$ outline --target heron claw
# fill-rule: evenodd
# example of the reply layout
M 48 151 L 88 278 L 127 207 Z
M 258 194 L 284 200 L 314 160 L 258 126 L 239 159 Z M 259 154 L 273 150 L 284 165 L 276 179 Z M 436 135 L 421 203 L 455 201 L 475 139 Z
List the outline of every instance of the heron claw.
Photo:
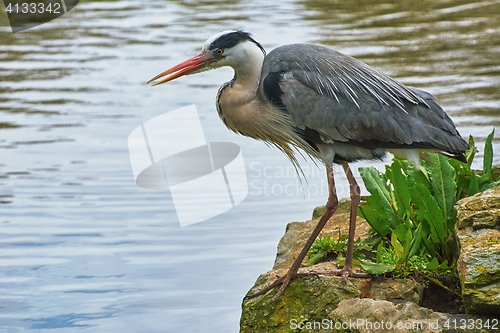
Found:
M 327 276 L 338 276 L 342 277 L 345 282 L 347 283 L 347 278 L 349 277 L 360 278 L 364 278 L 369 277 L 369 274 L 363 272 L 359 272 L 355 271 L 351 268 L 349 268 L 343 267 L 345 268 L 335 270 L 325 273 L 321 274 Z
M 347 278 L 352 272 L 352 270 L 351 269 L 347 270 L 348 269 L 343 269 L 340 274 L 342 277 L 345 283 L 347 284 Z
M 271 299 L 271 303 L 272 302 L 276 301 L 281 295 L 292 279 L 299 277 L 319 277 L 320 273 L 311 272 L 305 273 L 292 272 L 290 269 L 285 275 L 280 277 L 268 286 L 253 294 L 245 296 L 246 299 L 251 299 L 265 294 L 277 286 L 281 284 L 280 288 L 276 295 Z
M 246 299 L 251 299 L 261 295 L 265 294 L 276 287 L 277 286 L 281 284 L 281 286 L 278 292 L 271 300 L 271 302 L 273 302 L 277 300 L 283 292 L 287 285 L 290 283 L 291 279 L 295 278 L 297 275 L 297 273 L 291 273 L 289 270 L 285 275 L 280 277 L 272 283 L 266 287 L 254 294 L 245 296 Z

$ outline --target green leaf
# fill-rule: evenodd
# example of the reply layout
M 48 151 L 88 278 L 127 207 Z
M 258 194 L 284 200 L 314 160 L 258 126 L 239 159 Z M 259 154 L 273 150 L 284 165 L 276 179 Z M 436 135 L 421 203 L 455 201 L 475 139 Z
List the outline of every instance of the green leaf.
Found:
M 450 268 L 448 264 L 448 262 L 446 259 L 444 262 L 440 264 L 439 268 L 443 270 L 446 270 Z
M 412 236 L 413 236 L 411 247 L 409 251 L 408 258 L 410 258 L 417 254 L 419 249 L 420 249 L 422 234 L 422 226 L 423 225 L 419 224 L 414 233 Z
M 413 202 L 417 205 L 418 209 L 415 213 L 426 220 L 430 227 L 430 234 L 433 241 L 442 244 L 444 243 L 447 237 L 444 215 L 435 199 L 424 185 L 420 184 L 416 184 L 415 191 L 411 191 Z
M 430 240 L 428 234 L 424 233 L 424 229 L 422 229 L 422 232 L 423 234 L 421 238 L 422 242 L 424 246 L 427 251 L 425 251 L 431 255 L 431 256 L 436 257 L 442 258 L 437 250 L 437 244 L 433 241 Z
M 448 163 L 454 168 L 456 173 L 460 176 L 471 176 L 471 175 L 473 172 L 467 165 L 457 160 L 453 159 L 448 159 Z
M 366 198 L 368 205 L 369 206 L 361 205 L 358 208 L 358 213 L 357 215 L 365 219 L 368 223 L 379 235 L 383 237 L 387 236 L 390 232 L 390 228 L 388 227 L 387 222 L 383 217 L 385 216 L 385 212 L 381 203 L 380 204 L 379 196 L 376 191 L 372 196 Z
M 431 262 L 426 265 L 426 268 L 429 270 L 435 270 L 439 268 L 439 263 L 436 257 L 434 257 Z
M 304 267 L 308 267 L 314 265 L 318 263 L 324 258 L 327 256 L 327 253 L 323 251 L 320 251 L 315 254 L 309 257 L 307 261 L 303 262 L 302 265 Z
M 479 192 L 479 187 L 478 178 L 476 174 L 474 173 L 471 175 L 469 189 L 468 195 L 471 196 Z
M 484 154 L 483 161 L 483 174 L 485 175 L 490 174 L 491 176 L 492 168 L 493 152 L 492 143 L 494 135 L 494 128 L 493 130 L 488 136 L 485 142 Z
M 336 262 L 337 267 L 343 267 L 345 264 L 345 258 L 340 252 L 337 257 Z
M 397 208 L 399 216 L 403 221 L 405 213 L 409 217 L 411 210 L 411 199 L 410 192 L 407 180 L 405 176 L 402 171 L 402 165 L 399 160 L 395 160 L 391 166 L 391 174 L 390 179 L 392 184 L 394 188 L 394 195 Z
M 447 220 L 452 214 L 455 202 L 457 185 L 455 180 L 456 174 L 455 170 L 448 162 L 448 160 L 445 156 L 436 154 L 428 154 L 432 162 L 427 164 L 427 168 L 431 181 L 432 195 L 436 200 L 444 214 L 444 219 Z
M 386 200 L 390 200 L 390 195 L 389 191 L 387 187 L 387 180 L 385 176 L 379 172 L 376 168 L 372 167 L 360 167 L 359 172 L 365 184 L 367 190 L 371 193 L 378 192 L 381 194 L 383 194 Z
M 479 177 L 478 176 L 479 191 L 483 191 L 487 189 L 488 185 L 493 182 L 491 173 L 486 173 Z
M 383 274 L 394 271 L 396 266 L 385 263 L 375 263 L 369 260 L 361 259 L 360 260 L 360 264 L 362 269 L 366 272 L 370 274 Z
M 407 260 L 409 257 L 410 251 L 413 244 L 413 237 L 412 230 L 410 229 L 408 229 L 406 233 L 405 240 L 401 243 L 403 243 L 403 255 L 402 260 L 403 262 L 407 262 Z
M 477 149 L 475 146 L 474 138 L 470 135 L 468 140 L 469 148 L 466 153 L 467 164 L 469 168 L 470 168 L 473 161 L 475 155 L 478 150 Z
M 457 180 L 457 187 L 455 199 L 455 202 L 462 198 L 462 193 L 464 189 L 469 188 L 470 184 L 470 178 L 474 172 L 470 168 L 468 165 L 454 159 L 448 159 L 448 163 L 454 168 L 456 173 L 458 177 Z
M 404 242 L 406 239 L 407 232 L 409 229 L 403 224 L 399 224 L 393 231 L 393 232 L 398 238 L 400 242 Z
M 497 181 L 490 183 L 486 186 L 485 186 L 484 190 L 486 190 L 494 187 L 498 185 L 500 185 L 500 178 L 498 179 L 497 180 Z
M 391 196 L 385 175 L 381 175 L 377 169 L 373 167 L 363 168 L 365 167 L 360 167 L 359 172 L 364 182 L 366 188 L 374 197 L 374 193 L 378 193 L 380 201 L 382 205 L 386 217 L 389 222 L 391 227 L 394 228 L 397 226 L 398 222 L 391 205 Z
M 381 241 L 377 247 L 376 256 L 376 262 L 378 263 L 382 263 L 383 261 L 382 252 L 383 254 L 383 240 L 382 243 Z
M 416 186 L 414 185 L 419 184 L 421 184 L 426 187 L 429 191 L 431 187 L 429 178 L 426 173 L 425 168 L 425 166 L 428 164 L 423 161 L 422 162 L 422 168 L 419 170 L 412 166 L 408 166 L 407 170 L 408 178 L 408 184 L 410 188 L 410 193 L 412 192 L 411 188 Z
M 400 260 L 403 256 L 403 247 L 397 238 L 397 235 L 393 232 L 391 236 L 391 245 L 393 246 L 396 257 L 398 259 L 398 263 Z

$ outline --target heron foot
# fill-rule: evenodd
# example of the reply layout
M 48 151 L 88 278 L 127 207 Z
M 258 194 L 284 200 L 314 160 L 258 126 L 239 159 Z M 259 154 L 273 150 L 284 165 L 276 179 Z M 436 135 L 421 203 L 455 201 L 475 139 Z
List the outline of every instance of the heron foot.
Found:
M 254 294 L 245 296 L 246 299 L 250 299 L 266 294 L 277 286 L 281 284 L 280 288 L 276 295 L 271 299 L 271 303 L 272 302 L 276 301 L 281 295 L 290 282 L 293 278 L 302 277 L 309 277 L 313 276 L 317 278 L 318 274 L 312 273 L 301 273 L 293 272 L 290 269 L 286 274 L 280 277 L 272 283 L 266 287 Z
M 318 273 L 318 275 L 331 276 L 340 276 L 345 280 L 343 281 L 347 282 L 347 277 L 362 278 L 370 277 L 368 276 L 370 275 L 364 272 L 355 271 L 351 268 L 348 268 L 344 267 L 344 268 L 331 271 L 322 273 Z
M 340 276 L 347 283 L 347 277 L 362 278 L 366 278 L 370 275 L 364 272 L 355 271 L 351 268 L 344 268 L 331 271 L 327 272 L 320 272 L 312 271 L 305 273 L 297 273 L 289 271 L 284 275 L 280 277 L 269 285 L 265 287 L 259 291 L 253 294 L 245 296 L 246 299 L 251 299 L 263 295 L 267 293 L 279 285 L 281 286 L 277 293 L 271 300 L 272 303 L 277 300 L 281 295 L 290 282 L 293 278 L 308 277 L 331 276 Z

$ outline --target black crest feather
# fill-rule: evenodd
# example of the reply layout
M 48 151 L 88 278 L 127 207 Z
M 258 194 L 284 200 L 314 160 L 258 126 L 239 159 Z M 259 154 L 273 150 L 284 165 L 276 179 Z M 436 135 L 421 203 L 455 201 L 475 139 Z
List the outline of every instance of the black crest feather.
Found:
M 265 53 L 265 51 L 261 45 L 251 37 L 252 36 L 248 33 L 240 30 L 228 33 L 221 36 L 215 40 L 209 45 L 209 49 L 212 50 L 221 48 L 222 49 L 231 48 L 242 42 L 250 41 L 254 43 Z

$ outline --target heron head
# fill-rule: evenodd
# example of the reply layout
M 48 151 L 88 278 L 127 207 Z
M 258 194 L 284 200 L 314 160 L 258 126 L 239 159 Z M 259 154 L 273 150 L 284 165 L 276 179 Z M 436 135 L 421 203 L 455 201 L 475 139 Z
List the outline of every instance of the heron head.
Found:
M 165 83 L 185 75 L 190 75 L 226 66 L 232 66 L 235 70 L 246 62 L 251 62 L 258 59 L 261 63 L 265 53 L 263 47 L 251 37 L 249 33 L 235 30 L 226 30 L 212 36 L 205 42 L 202 48 L 201 53 L 161 73 L 147 82 L 149 83 L 155 81 L 165 76 L 166 78 L 153 84 L 153 86 Z

